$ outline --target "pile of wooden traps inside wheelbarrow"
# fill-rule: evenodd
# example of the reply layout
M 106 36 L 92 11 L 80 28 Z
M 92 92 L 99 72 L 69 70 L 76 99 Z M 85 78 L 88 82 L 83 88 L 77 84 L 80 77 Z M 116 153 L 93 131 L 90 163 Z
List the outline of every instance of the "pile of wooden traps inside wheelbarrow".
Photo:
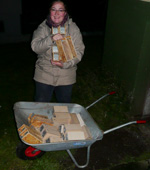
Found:
M 52 106 L 54 107 L 54 111 L 51 118 L 49 120 L 48 116 L 31 113 L 28 118 L 28 125 L 24 124 L 19 128 L 18 129 L 19 134 L 22 140 L 30 144 L 50 143 L 61 142 L 77 140 L 82 140 L 91 139 L 91 135 L 89 130 L 87 126 L 85 124 L 80 114 L 81 113 L 69 113 L 68 108 L 67 106 Z

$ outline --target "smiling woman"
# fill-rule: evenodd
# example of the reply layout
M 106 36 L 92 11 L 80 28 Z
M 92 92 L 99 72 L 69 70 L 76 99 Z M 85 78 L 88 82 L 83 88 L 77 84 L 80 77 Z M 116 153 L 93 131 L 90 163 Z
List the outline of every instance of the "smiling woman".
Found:
M 53 23 L 54 25 L 55 23 L 55 26 L 59 25 L 57 26 L 64 24 L 64 23 L 68 16 L 67 15 L 66 9 L 64 3 L 60 1 L 54 1 L 51 6 L 50 11 L 50 18 Z
M 56 0 L 51 3 L 49 10 L 49 14 L 46 20 L 44 20 L 34 32 L 31 44 L 32 50 L 38 55 L 37 58 L 36 67 L 34 77 L 36 88 L 35 101 L 40 102 L 50 102 L 52 97 L 53 93 L 55 93 L 57 101 L 60 103 L 70 103 L 71 101 L 72 89 L 73 85 L 76 81 L 76 75 L 77 65 L 81 60 L 84 53 L 84 46 L 81 33 L 76 23 L 72 21 L 68 14 L 65 3 L 61 0 Z M 71 40 L 74 48 L 77 54 L 73 56 L 70 50 L 70 45 L 67 46 L 68 41 L 69 37 Z M 64 44 L 66 51 L 60 50 L 60 44 Z M 68 50 L 71 57 L 65 54 Z M 63 57 L 67 56 L 66 58 Z

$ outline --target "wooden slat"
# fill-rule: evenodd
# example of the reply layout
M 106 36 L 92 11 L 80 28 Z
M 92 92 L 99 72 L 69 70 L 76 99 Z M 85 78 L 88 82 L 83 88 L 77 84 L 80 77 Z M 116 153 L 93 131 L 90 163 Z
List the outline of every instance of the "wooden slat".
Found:
M 74 58 L 78 57 L 77 56 L 75 48 L 72 40 L 71 36 L 67 36 L 66 38 L 69 44 L 71 50 Z
M 61 40 L 57 40 L 56 42 L 58 49 L 59 56 L 61 57 L 61 61 L 66 62 L 66 59 L 65 54 L 63 49 Z
M 61 39 L 63 49 L 65 54 L 66 60 L 68 61 L 73 59 L 73 55 L 68 42 L 66 38 L 65 37 L 62 41 Z

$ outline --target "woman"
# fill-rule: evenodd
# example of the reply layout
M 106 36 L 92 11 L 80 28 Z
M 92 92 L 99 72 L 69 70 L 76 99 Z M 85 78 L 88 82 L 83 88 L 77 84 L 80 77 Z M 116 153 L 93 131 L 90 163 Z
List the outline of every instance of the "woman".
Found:
M 60 0 L 56 0 L 51 3 L 50 12 L 46 20 L 43 21 L 34 32 L 32 40 L 31 45 L 33 51 L 38 54 L 38 58 L 36 62 L 34 78 L 36 88 L 35 101 L 40 102 L 50 102 L 52 96 L 55 91 L 56 98 L 59 103 L 70 103 L 71 101 L 72 88 L 74 83 L 76 82 L 76 75 L 77 65 L 81 60 L 84 53 L 85 47 L 82 40 L 82 36 L 79 29 L 75 23 L 69 17 L 64 2 Z M 66 31 L 66 36 L 71 36 L 77 55 L 77 57 L 69 61 L 65 62 L 57 61 L 53 61 L 52 56 L 52 49 L 55 44 L 56 46 L 56 40 L 61 40 L 65 36 L 59 33 L 52 35 L 52 28 L 56 28 L 60 26 L 64 26 Z

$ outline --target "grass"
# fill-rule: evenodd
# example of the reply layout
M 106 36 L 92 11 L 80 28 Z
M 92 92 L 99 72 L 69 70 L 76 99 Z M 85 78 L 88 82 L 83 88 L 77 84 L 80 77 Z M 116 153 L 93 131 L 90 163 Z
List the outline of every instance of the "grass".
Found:
M 34 65 L 36 60 L 36 56 L 31 50 L 29 41 L 26 43 L 8 44 L 0 45 L 1 50 L 0 51 L 1 58 L 0 67 L 0 107 L 0 163 L 1 161 L 0 169 L 5 170 L 50 170 L 57 170 L 66 169 L 63 165 L 63 160 L 68 159 L 68 156 L 65 151 L 47 152 L 44 156 L 37 160 L 31 161 L 24 161 L 17 158 L 16 153 L 16 148 L 19 138 L 17 133 L 13 109 L 14 104 L 19 101 L 33 101 L 34 95 L 34 80 L 33 82 Z M 73 93 L 72 102 L 77 103 L 85 107 L 89 105 L 99 98 L 107 93 L 113 91 L 117 93 L 104 99 L 90 108 L 89 107 L 89 112 L 98 125 L 104 130 L 123 123 L 127 121 L 127 113 L 129 109 L 128 97 L 125 92 L 122 84 L 119 84 L 115 76 L 111 73 L 105 68 L 101 67 L 103 40 L 101 37 L 84 37 L 84 41 L 86 46 L 86 50 L 82 62 L 78 65 L 77 76 L 77 82 L 73 89 Z M 74 165 L 72 162 L 72 168 Z

